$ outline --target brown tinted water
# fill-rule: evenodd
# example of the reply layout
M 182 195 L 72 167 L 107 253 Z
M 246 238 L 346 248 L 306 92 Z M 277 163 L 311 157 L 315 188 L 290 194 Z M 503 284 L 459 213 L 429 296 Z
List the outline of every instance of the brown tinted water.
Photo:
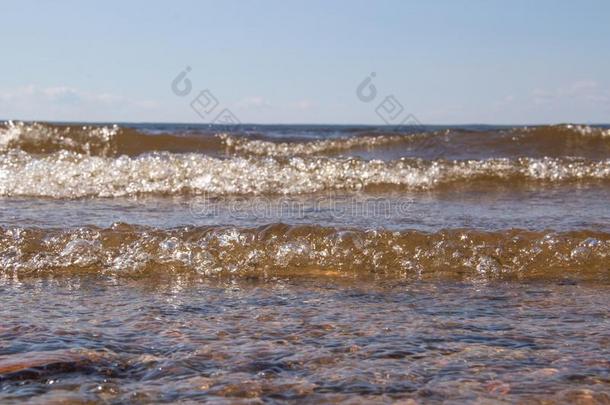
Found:
M 405 403 L 610 403 L 610 133 L 608 128 L 567 125 L 535 128 L 469 127 L 392 128 L 323 126 L 243 126 L 231 128 L 179 125 L 55 125 L 8 122 L 0 128 L 0 403 L 286 402 Z

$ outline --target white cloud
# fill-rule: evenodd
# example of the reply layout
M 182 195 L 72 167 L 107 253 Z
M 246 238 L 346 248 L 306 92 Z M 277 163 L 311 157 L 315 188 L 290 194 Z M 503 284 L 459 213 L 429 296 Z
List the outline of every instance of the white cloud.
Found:
M 610 103 L 610 91 L 603 88 L 598 82 L 590 80 L 576 81 L 565 86 L 550 90 L 537 88 L 533 90 L 531 94 L 533 102 L 538 105 L 550 105 L 561 102 L 573 100 L 574 101 L 606 104 Z
M 122 98 L 108 94 L 94 94 L 80 91 L 72 87 L 62 86 L 39 88 L 33 85 L 28 85 L 13 90 L 0 93 L 0 98 L 5 101 L 13 102 L 28 101 L 32 102 L 34 101 L 38 102 L 42 101 L 53 102 L 81 102 L 85 101 L 96 102 L 117 102 Z
M 267 100 L 260 96 L 253 96 L 251 97 L 247 97 L 240 100 L 236 103 L 236 107 L 243 109 L 257 109 L 270 108 L 271 104 Z
M 149 115 L 151 111 L 158 108 L 157 102 L 149 100 L 133 100 L 119 95 L 108 93 L 94 93 L 67 86 L 38 87 L 33 84 L 0 92 L 0 111 L 4 114 L 1 118 L 6 119 L 88 121 L 133 120 L 144 115 Z
M 302 99 L 304 100 L 299 100 L 296 104 L 296 108 L 299 110 L 304 110 L 302 111 L 309 110 L 313 107 L 313 103 L 312 101 L 307 99 Z

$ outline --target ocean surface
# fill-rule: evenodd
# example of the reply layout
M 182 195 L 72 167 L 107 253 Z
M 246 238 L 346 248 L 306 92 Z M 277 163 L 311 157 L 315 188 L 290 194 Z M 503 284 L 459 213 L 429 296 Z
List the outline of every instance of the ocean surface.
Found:
M 230 127 L 180 124 L 54 124 L 5 121 L 0 128 L 0 403 L 189 403 L 201 401 L 224 403 L 466 403 L 610 403 L 610 126 L 561 125 L 520 127 L 475 125 L 398 127 L 298 125 L 242 125 Z

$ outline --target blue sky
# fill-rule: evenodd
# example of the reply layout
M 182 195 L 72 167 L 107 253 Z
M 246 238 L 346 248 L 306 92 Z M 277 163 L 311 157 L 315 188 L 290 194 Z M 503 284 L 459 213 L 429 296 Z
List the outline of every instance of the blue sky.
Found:
M 11 0 L 0 3 L 0 118 L 46 120 L 93 121 L 203 122 L 190 106 L 190 101 L 207 88 L 224 108 L 230 109 L 243 123 L 335 123 L 382 124 L 375 111 L 377 101 L 391 94 L 424 124 L 497 123 L 515 124 L 568 122 L 610 123 L 610 1 L 400 1 L 162 1 L 45 1 Z M 375 101 L 367 104 L 356 97 L 356 87 L 372 72 L 376 73 L 373 83 L 379 95 Z M 188 76 L 193 88 L 190 94 L 181 98 L 171 91 L 171 82 L 187 65 L 192 69 Z

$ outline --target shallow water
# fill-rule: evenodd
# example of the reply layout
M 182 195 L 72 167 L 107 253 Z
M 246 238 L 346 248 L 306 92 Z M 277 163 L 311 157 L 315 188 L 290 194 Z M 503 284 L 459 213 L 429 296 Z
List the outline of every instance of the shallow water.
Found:
M 608 286 L 567 283 L 436 283 L 315 278 L 277 279 L 264 282 L 241 280 L 213 281 L 178 277 L 132 281 L 89 277 L 52 279 L 2 280 L 0 347 L 1 398 L 3 403 L 34 396 L 41 402 L 75 399 L 104 402 L 232 399 L 251 402 L 289 400 L 301 402 L 339 402 L 356 397 L 378 403 L 411 398 L 429 403 L 496 399 L 515 403 L 548 399 L 580 403 L 607 402 L 610 379 L 610 331 Z
M 239 227 L 258 226 L 281 222 L 292 225 L 307 224 L 394 230 L 411 229 L 432 232 L 448 228 L 472 228 L 486 230 L 500 230 L 513 228 L 566 231 L 573 230 L 593 230 L 610 232 L 610 188 L 592 185 L 529 187 L 514 188 L 488 185 L 483 187 L 464 187 L 439 191 L 413 192 L 342 193 L 336 192 L 288 196 L 171 196 L 167 197 L 149 196 L 95 199 L 66 199 L 15 197 L 0 197 L 0 227 L 18 226 L 49 228 L 73 228 L 85 225 L 108 227 L 117 222 L 163 228 L 190 226 L 234 225 Z
M 284 402 L 327 403 L 610 403 L 610 130 L 608 126 L 486 127 L 237 126 L 232 128 L 161 124 L 117 125 L 73 125 L 6 122 L 0 126 L 0 403 Z

